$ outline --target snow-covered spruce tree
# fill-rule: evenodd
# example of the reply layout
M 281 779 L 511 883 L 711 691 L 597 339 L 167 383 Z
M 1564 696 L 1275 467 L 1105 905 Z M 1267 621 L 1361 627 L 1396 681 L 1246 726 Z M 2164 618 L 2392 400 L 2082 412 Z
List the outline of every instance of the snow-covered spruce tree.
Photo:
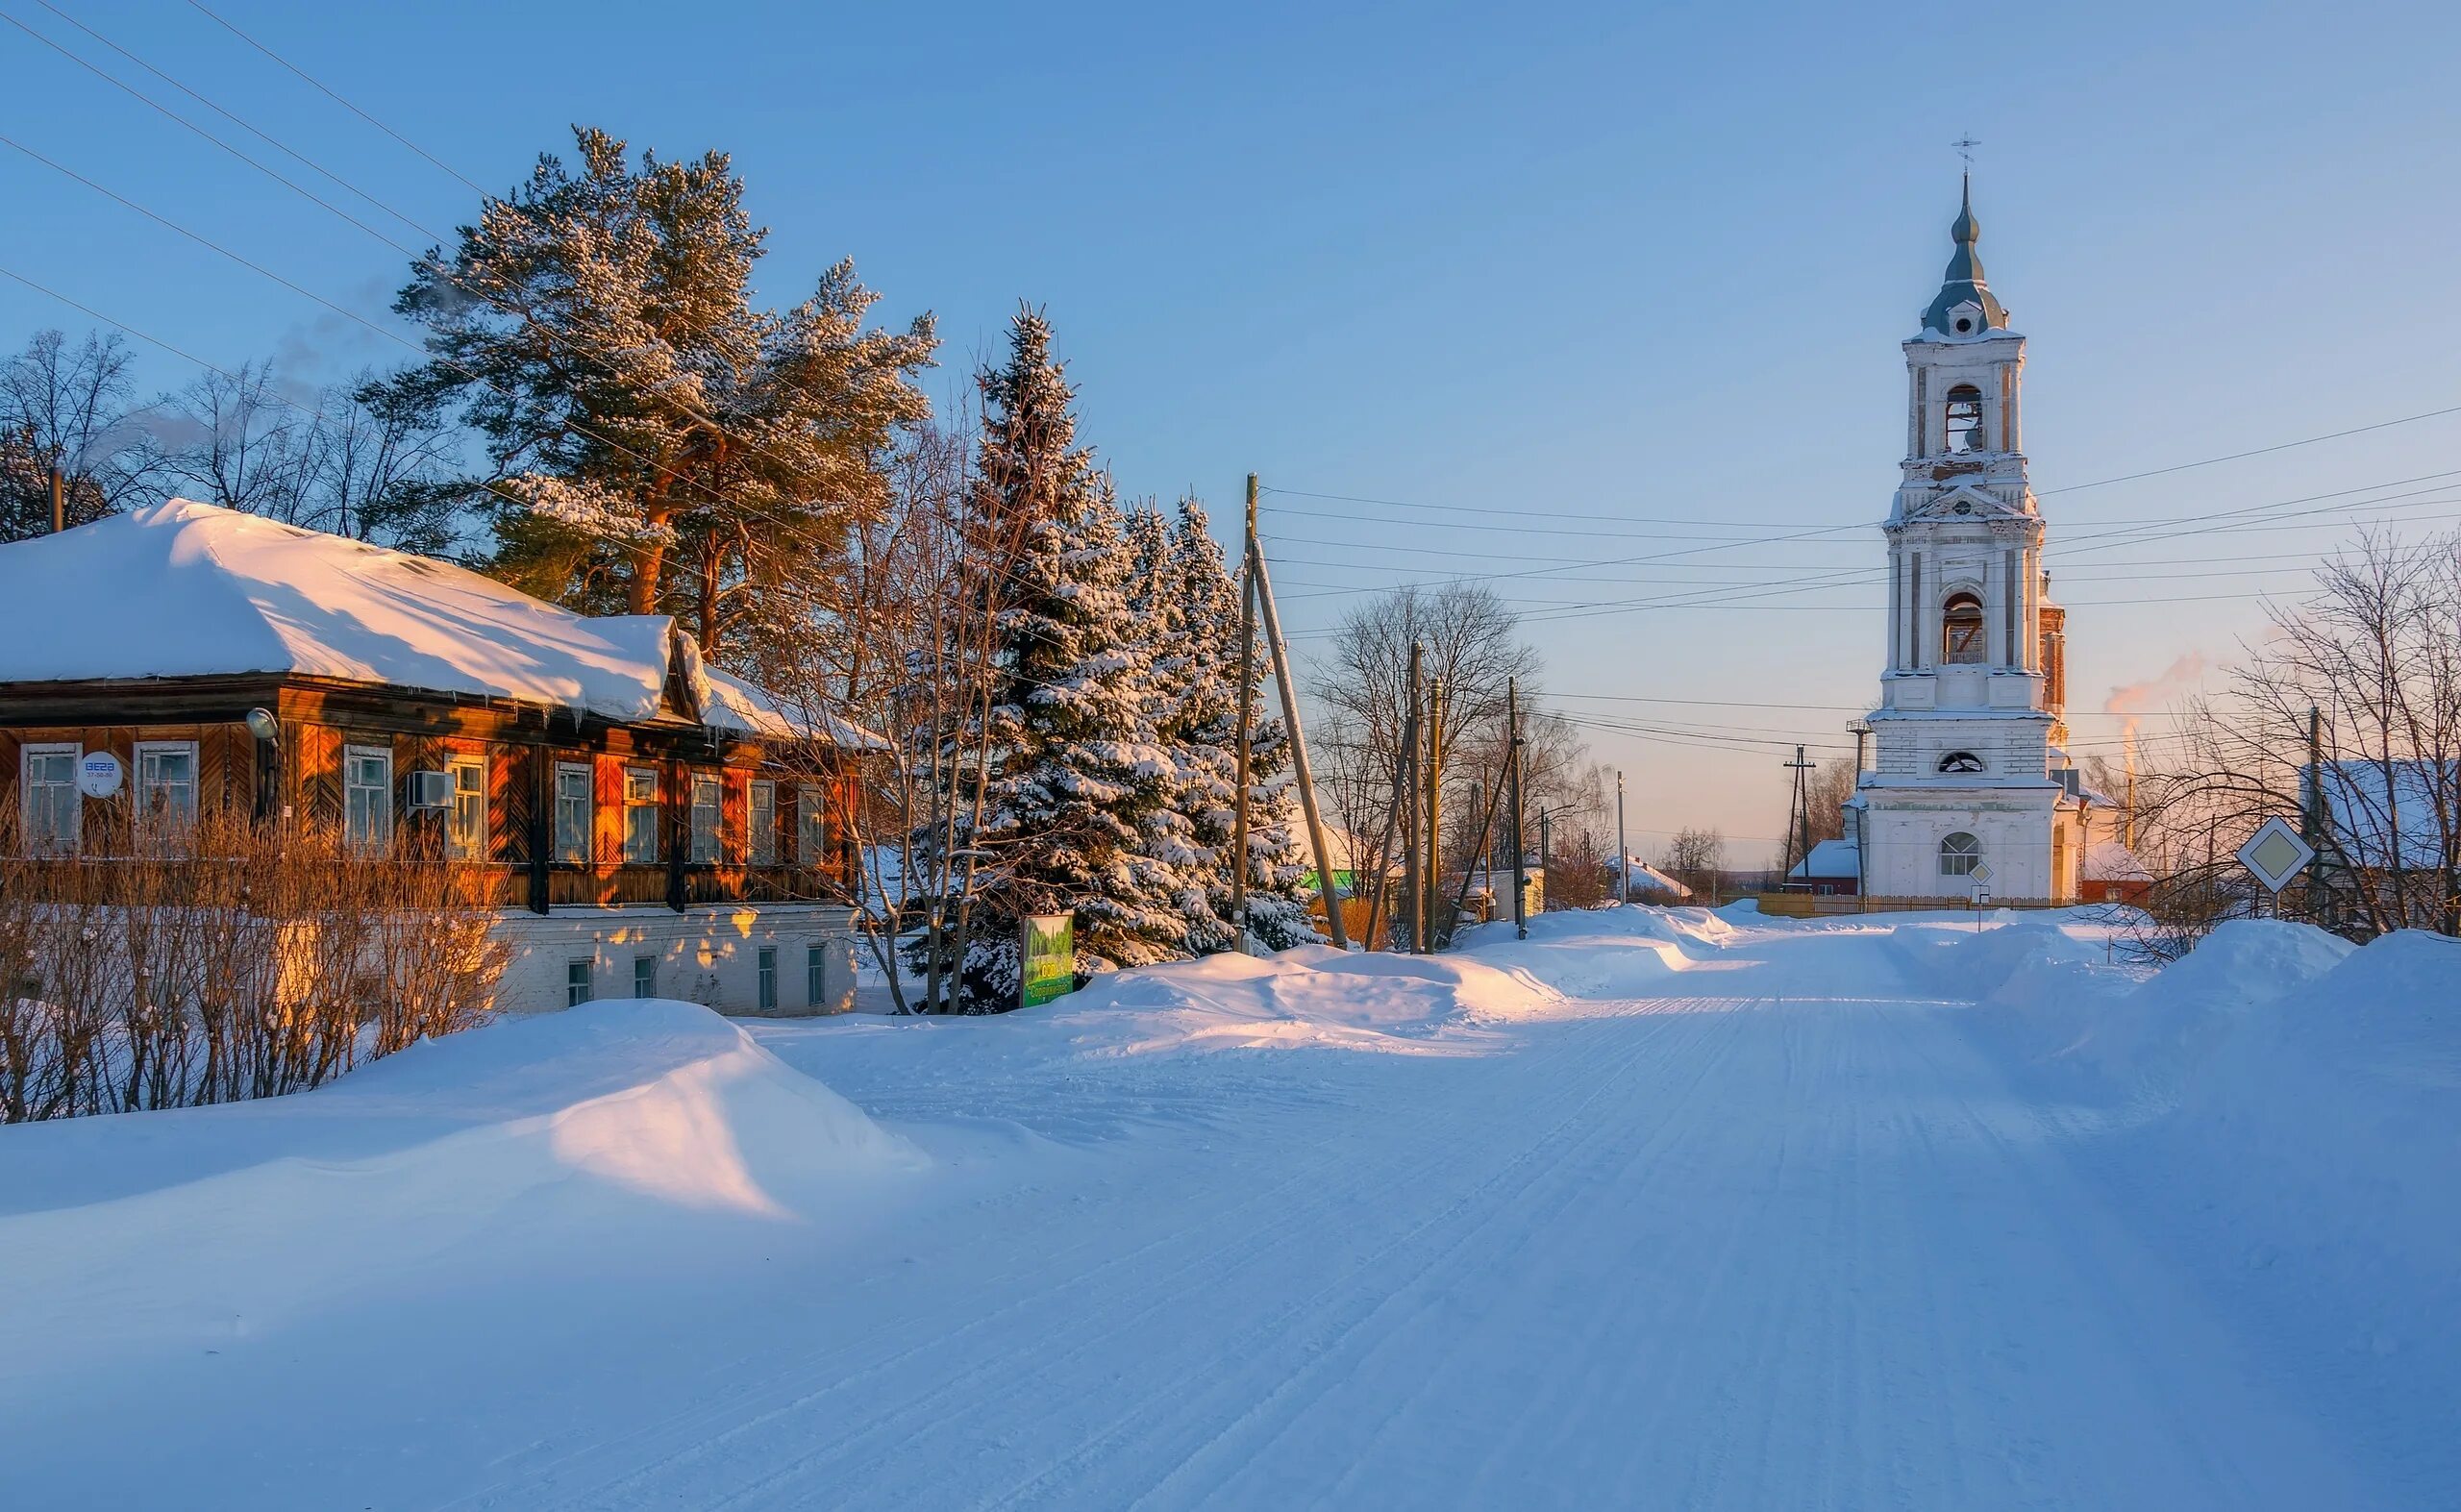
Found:
M 1174 731 L 1181 803 L 1197 843 L 1209 856 L 1206 906 L 1190 912 L 1192 946 L 1214 950 L 1236 943 L 1229 922 L 1235 820 L 1241 612 L 1239 584 L 1228 569 L 1199 501 L 1182 500 L 1171 544 L 1171 580 L 1182 605 L 1189 659 L 1181 721 Z M 1278 719 L 1258 717 L 1251 741 L 1247 912 L 1249 932 L 1270 950 L 1321 940 L 1308 912 L 1305 880 L 1309 868 L 1283 724 Z M 1261 717 L 1266 706 L 1267 666 L 1260 630 L 1250 692 L 1254 715 Z
M 1184 930 L 1172 905 L 1170 879 L 1144 848 L 1154 813 L 1168 800 L 1170 759 L 1152 740 L 1145 707 L 1152 649 L 1137 626 L 1130 599 L 1132 559 L 1108 484 L 1075 440 L 1072 392 L 1051 353 L 1050 327 L 1040 312 L 1027 308 L 1012 320 L 1008 360 L 981 378 L 984 416 L 973 514 L 980 531 L 1018 542 L 992 590 L 1001 594 L 989 737 L 998 764 L 980 824 L 965 836 L 989 874 L 967 912 L 968 948 L 962 969 L 969 1006 L 991 1010 L 1016 1002 L 1018 921 L 1027 914 L 1072 912 L 1081 954 L 1115 965 L 1146 964 L 1183 953 Z
M 1217 906 L 1229 876 L 1229 847 L 1208 835 L 1216 816 L 1226 816 L 1230 787 L 1220 741 L 1225 728 L 1213 715 L 1222 690 L 1210 684 L 1219 657 L 1203 639 L 1217 632 L 1210 598 L 1221 585 L 1218 552 L 1193 572 L 1161 511 L 1147 506 L 1131 515 L 1130 536 L 1137 580 L 1131 606 L 1149 647 L 1144 705 L 1152 740 L 1166 756 L 1163 802 L 1145 817 L 1145 851 L 1168 888 L 1186 952 L 1202 954 L 1229 948 L 1236 940 Z

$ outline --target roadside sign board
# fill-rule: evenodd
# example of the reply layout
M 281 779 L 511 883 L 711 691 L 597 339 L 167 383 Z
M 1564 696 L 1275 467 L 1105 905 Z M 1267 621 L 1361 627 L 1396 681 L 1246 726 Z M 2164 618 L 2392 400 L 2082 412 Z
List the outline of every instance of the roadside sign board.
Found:
M 1987 862 L 1978 861 L 1969 875 L 1976 885 L 1986 888 L 1994 874 Z
M 1076 988 L 1072 914 L 1028 916 L 1021 921 L 1022 970 L 1020 1005 L 1030 1007 L 1054 1001 Z
M 2313 861 L 2316 854 L 2292 825 L 2277 815 L 2267 820 L 2236 852 L 2238 861 L 2272 892 L 2278 893 Z

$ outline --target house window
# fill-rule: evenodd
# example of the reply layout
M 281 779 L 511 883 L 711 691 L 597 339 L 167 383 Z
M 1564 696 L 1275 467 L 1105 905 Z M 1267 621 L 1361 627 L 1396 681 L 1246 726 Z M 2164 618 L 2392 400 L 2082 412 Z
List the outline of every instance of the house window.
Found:
M 749 858 L 753 865 L 773 865 L 777 862 L 776 794 L 774 782 L 765 780 L 750 782 L 748 806 Z
M 381 850 L 390 844 L 393 815 L 392 755 L 387 748 L 346 746 L 343 758 L 345 841 L 353 847 Z
M 486 764 L 484 756 L 473 754 L 449 755 L 445 765 L 453 785 L 447 826 L 447 853 L 457 859 L 485 860 L 488 847 L 488 813 L 486 784 Z
M 659 824 L 660 811 L 658 773 L 652 768 L 626 767 L 624 777 L 624 859 L 628 864 L 652 865 L 659 860 Z
M 135 748 L 135 809 L 140 821 L 152 819 L 182 825 L 193 821 L 196 811 L 197 747 L 193 741 L 139 742 Z
M 1982 418 L 1982 399 L 1979 390 L 1972 384 L 1959 384 L 1951 388 L 1946 396 L 1946 438 L 1948 450 L 1952 454 L 1982 450 L 1986 441 Z
M 586 958 L 569 960 L 567 964 L 567 1006 L 578 1006 L 592 999 L 592 961 Z
M 816 782 L 805 782 L 798 791 L 798 861 L 803 867 L 818 868 L 826 863 L 828 855 L 827 791 Z
M 1965 878 L 1971 875 L 1981 858 L 1978 839 L 1970 832 L 1957 831 L 1942 839 L 1939 852 L 1939 873 L 1947 878 Z
M 637 999 L 650 999 L 658 996 L 656 989 L 657 960 L 656 955 L 644 954 L 634 957 L 633 965 L 633 996 Z
M 556 858 L 566 865 L 586 865 L 591 855 L 590 839 L 593 801 L 591 767 L 575 763 L 559 763 L 556 766 L 554 819 Z
M 35 854 L 73 854 L 79 848 L 79 830 L 82 808 L 76 783 L 76 768 L 84 753 L 79 745 L 31 744 L 21 750 L 21 821 L 28 852 Z
M 813 1006 L 823 1005 L 827 1000 L 827 953 L 822 945 L 812 944 L 807 948 L 807 1003 Z
M 1974 664 L 1983 662 L 1986 653 L 1982 607 L 1979 599 L 1971 592 L 1959 592 L 1950 596 L 1943 607 L 1943 638 L 1942 660 L 1950 664 Z
M 719 779 L 712 775 L 694 774 L 690 780 L 690 838 L 689 860 L 696 864 L 714 864 L 720 859 L 720 823 L 722 807 L 722 786 Z
M 758 953 L 758 1005 L 761 1011 L 774 1011 L 777 1006 L 777 951 L 773 948 L 762 948 Z

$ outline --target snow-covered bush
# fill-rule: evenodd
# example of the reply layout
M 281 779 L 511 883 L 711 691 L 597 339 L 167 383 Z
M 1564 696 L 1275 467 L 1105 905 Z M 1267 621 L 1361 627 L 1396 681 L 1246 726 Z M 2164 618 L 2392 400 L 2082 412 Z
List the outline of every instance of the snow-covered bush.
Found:
M 409 838 L 387 855 L 348 846 L 327 830 L 282 831 L 219 813 L 168 825 L 133 824 L 125 811 L 87 831 L 130 836 L 115 855 L 56 858 L 28 856 L 0 815 L 0 1123 L 197 1104 L 276 1095 L 317 1085 L 361 1062 L 472 1025 L 485 1014 L 506 962 L 485 877 L 475 865 L 443 860 Z

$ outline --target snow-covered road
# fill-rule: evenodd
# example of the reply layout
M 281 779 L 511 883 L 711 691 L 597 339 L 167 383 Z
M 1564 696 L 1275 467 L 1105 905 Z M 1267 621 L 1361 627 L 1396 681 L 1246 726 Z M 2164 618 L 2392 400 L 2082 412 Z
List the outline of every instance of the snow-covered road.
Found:
M 1056 1053 L 1030 1024 L 777 1026 L 760 1036 L 935 1156 L 925 1191 L 854 1202 L 839 1232 L 730 1222 L 540 1301 L 534 1267 L 435 1299 L 369 1296 L 301 1325 L 282 1346 L 112 1376 L 120 1422 L 174 1424 L 137 1446 L 184 1503 L 494 1507 L 1210 1506 L 2346 1508 L 2405 1504 L 2387 1446 L 2335 1433 L 2283 1350 L 2183 1269 L 2159 1219 L 2078 1153 L 2091 1121 L 2018 1089 L 1959 1012 L 1909 980 L 1906 945 L 1883 930 L 1746 930 L 1642 998 L 1598 1000 L 1383 1043 L 1188 1054 Z M 96 1400 L 75 1387 L 12 1401 L 0 1438 L 45 1505 L 93 1474 L 69 1458 Z M 171 1466 L 248 1423 L 256 1442 L 186 1475 Z

